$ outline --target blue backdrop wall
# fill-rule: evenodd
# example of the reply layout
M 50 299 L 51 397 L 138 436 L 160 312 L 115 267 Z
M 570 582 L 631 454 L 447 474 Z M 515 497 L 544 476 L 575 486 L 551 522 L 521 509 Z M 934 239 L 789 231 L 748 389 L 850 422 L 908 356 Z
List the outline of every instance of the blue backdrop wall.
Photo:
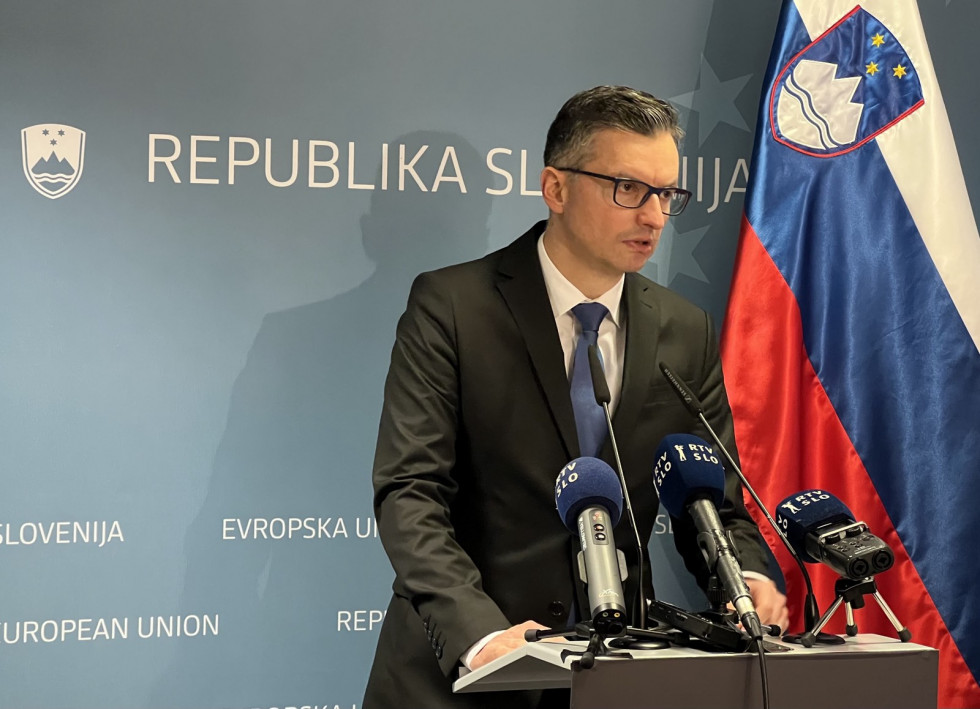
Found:
M 357 707 L 393 578 L 372 518 L 370 472 L 383 381 L 396 321 L 416 273 L 500 248 L 547 214 L 536 189 L 546 128 L 564 99 L 601 82 L 630 84 L 676 102 L 686 127 L 681 179 L 697 200 L 668 230 L 646 273 L 722 317 L 730 279 L 759 92 L 778 10 L 778 0 L 663 2 L 455 2 L 440 0 L 336 2 L 38 2 L 0 7 L 0 672 L 0 707 Z M 975 124 L 978 5 L 965 0 L 920 2 L 971 194 L 980 186 Z M 652 546 L 658 595 L 691 608 L 704 602 L 674 553 L 667 516 L 660 516 Z

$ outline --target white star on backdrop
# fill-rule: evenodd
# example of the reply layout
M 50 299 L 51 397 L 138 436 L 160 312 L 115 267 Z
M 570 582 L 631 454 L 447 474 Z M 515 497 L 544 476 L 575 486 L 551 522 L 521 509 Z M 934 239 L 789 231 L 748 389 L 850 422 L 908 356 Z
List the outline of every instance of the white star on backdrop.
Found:
M 725 81 L 720 80 L 703 55 L 699 76 L 699 86 L 695 91 L 671 97 L 672 102 L 690 109 L 698 114 L 699 138 L 699 146 L 704 144 L 708 137 L 719 123 L 724 122 L 748 132 L 748 126 L 734 102 L 748 82 L 752 75 L 746 75 Z
M 706 226 L 683 232 L 677 232 L 672 223 L 668 223 L 650 263 L 656 268 L 646 274 L 659 284 L 668 287 L 678 275 L 685 275 L 705 283 L 710 282 L 698 263 L 693 253 L 702 240 L 710 227 Z

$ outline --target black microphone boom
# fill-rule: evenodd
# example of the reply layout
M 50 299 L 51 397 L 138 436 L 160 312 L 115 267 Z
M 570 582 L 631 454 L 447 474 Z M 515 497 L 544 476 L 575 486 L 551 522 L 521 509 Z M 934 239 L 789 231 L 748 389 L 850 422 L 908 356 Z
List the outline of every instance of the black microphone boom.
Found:
M 591 377 L 595 394 L 596 401 L 600 406 L 607 405 L 611 402 L 611 397 L 608 386 L 598 354 L 598 349 L 596 345 L 591 345 L 588 349 L 588 357 Z
M 646 629 L 647 606 L 644 589 L 643 558 L 643 547 L 635 519 L 623 468 L 612 424 L 609 406 L 611 398 L 596 344 L 588 347 L 588 357 L 591 376 L 597 404 L 603 408 L 616 468 L 622 490 L 628 522 L 634 535 L 637 551 L 637 588 L 634 605 L 631 615 L 633 624 L 642 631 Z
M 674 375 L 664 362 L 660 362 L 659 367 L 664 376 L 688 411 L 702 423 L 743 485 L 764 515 L 798 566 L 804 579 L 807 591 L 804 603 L 804 632 L 812 630 L 816 624 L 819 615 L 819 609 L 812 586 L 812 582 L 803 562 L 750 483 L 704 415 L 703 407 L 700 401 L 682 379 Z
M 680 399 L 687 409 L 694 417 L 703 419 L 703 408 L 699 400 L 693 393 L 683 380 L 675 376 L 662 361 L 659 366 L 664 376 L 674 389 Z

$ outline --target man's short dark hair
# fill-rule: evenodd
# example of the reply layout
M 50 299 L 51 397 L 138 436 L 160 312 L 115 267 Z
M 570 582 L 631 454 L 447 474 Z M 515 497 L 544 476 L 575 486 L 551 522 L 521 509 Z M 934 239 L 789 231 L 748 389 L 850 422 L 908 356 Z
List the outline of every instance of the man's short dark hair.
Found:
M 588 151 L 592 138 L 598 131 L 606 129 L 617 129 L 646 136 L 653 136 L 665 132 L 671 135 L 677 144 L 683 136 L 683 131 L 679 125 L 677 112 L 670 104 L 648 93 L 625 86 L 600 86 L 580 92 L 570 98 L 562 107 L 549 128 L 544 153 L 544 166 L 554 166 L 578 167 L 588 158 Z

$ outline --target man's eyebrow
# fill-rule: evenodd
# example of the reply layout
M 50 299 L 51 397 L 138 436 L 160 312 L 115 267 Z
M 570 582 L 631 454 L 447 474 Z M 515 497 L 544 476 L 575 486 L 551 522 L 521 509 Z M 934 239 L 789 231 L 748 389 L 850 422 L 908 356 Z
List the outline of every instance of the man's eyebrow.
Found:
M 651 184 L 642 179 L 637 177 L 629 176 L 627 172 L 626 174 L 622 174 L 617 176 L 619 180 L 620 179 L 628 180 L 638 182 L 649 185 Z
M 678 182 L 676 179 L 671 181 L 664 185 L 655 185 L 639 178 L 626 176 L 616 176 L 620 179 L 628 180 L 641 183 L 645 185 L 659 189 L 674 188 L 678 188 Z

